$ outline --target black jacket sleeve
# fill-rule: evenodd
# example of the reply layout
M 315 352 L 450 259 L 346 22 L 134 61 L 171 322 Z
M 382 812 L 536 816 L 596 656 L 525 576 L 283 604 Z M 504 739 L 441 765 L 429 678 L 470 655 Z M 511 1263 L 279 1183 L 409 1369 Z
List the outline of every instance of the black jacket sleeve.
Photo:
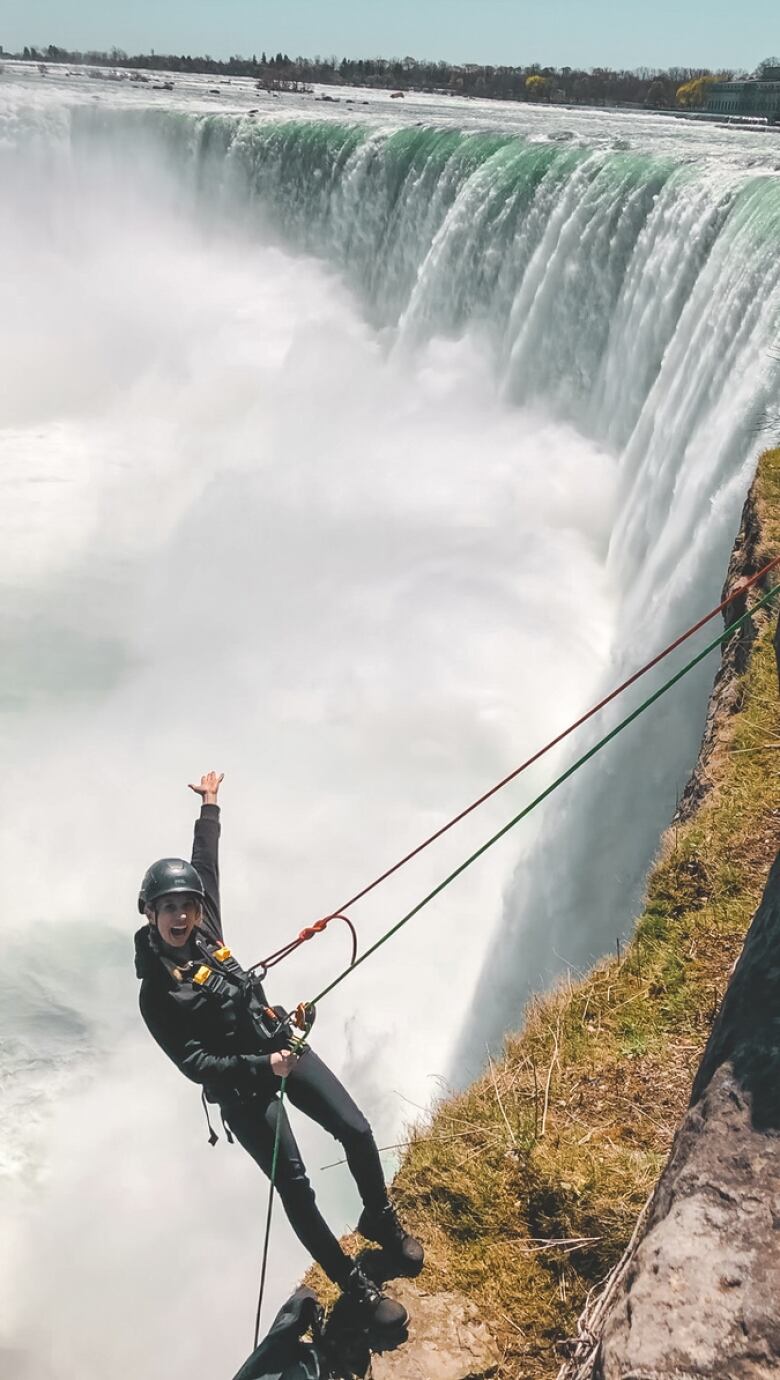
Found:
M 189 1079 L 205 1087 L 218 1098 L 249 1092 L 256 1089 L 259 1081 L 266 1081 L 275 1077 L 271 1071 L 269 1054 L 236 1054 L 218 1055 L 207 1050 L 196 1036 L 177 1020 L 167 993 L 158 988 L 145 990 L 142 984 L 140 996 L 141 1014 L 151 1034 L 166 1054 Z
M 220 899 L 218 845 L 221 830 L 219 805 L 204 804 L 201 809 L 200 816 L 195 822 L 192 855 L 191 861 L 203 882 L 206 895 L 205 913 L 215 940 L 222 943 L 223 939 Z

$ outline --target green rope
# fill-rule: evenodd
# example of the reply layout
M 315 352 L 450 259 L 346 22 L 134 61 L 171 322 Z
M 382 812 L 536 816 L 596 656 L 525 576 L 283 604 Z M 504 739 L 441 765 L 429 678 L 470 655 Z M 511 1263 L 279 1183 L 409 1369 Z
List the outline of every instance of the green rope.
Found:
M 351 965 L 340 974 L 307 1005 L 314 1007 L 339 985 L 345 978 L 370 957 L 426 906 L 439 895 L 485 853 L 629 725 L 713 651 L 727 640 L 780 591 L 780 584 L 774 587 L 749 610 L 737 619 L 680 670 L 576 761 L 528 805 L 454 870 Z
M 265 1287 L 269 1250 L 271 1225 L 283 1114 L 284 1098 L 287 1081 L 287 1076 L 282 1078 L 280 1092 L 273 1150 L 268 1203 L 259 1291 L 256 1313 L 253 1350 L 257 1349 L 259 1342 L 260 1323 Z

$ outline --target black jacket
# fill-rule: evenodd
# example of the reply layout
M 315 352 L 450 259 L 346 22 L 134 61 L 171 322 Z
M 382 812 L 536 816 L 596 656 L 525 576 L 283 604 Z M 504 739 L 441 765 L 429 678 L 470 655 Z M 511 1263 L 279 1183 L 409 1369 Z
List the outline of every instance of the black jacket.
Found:
M 135 934 L 135 966 L 141 982 L 139 1001 L 142 1017 L 157 1043 L 186 1076 L 203 1087 L 209 1100 L 227 1106 L 277 1082 L 270 1068 L 270 1051 L 275 1045 L 261 1038 L 251 1012 L 259 1004 L 265 1006 L 265 996 L 259 982 L 253 982 L 243 995 L 234 989 L 229 999 L 216 999 L 212 993 L 195 985 L 187 974 L 181 980 L 175 975 L 173 963 L 162 955 L 156 930 L 147 924 Z M 195 824 L 192 863 L 202 879 L 206 895 L 203 917 L 197 935 L 209 948 L 218 949 L 223 943 L 219 890 L 218 842 L 220 833 L 219 806 L 204 805 Z

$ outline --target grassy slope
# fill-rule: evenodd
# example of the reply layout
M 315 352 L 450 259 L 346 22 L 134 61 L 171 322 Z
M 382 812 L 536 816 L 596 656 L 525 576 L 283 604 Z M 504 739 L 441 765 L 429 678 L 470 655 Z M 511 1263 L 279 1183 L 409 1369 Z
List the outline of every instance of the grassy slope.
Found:
M 561 1360 L 557 1342 L 572 1335 L 587 1293 L 619 1259 L 668 1153 L 713 1016 L 780 842 L 780 759 L 774 750 L 780 736 L 777 678 L 772 641 L 773 622 L 765 619 L 740 685 L 740 711 L 721 724 L 709 773 L 715 785 L 691 821 L 669 831 L 649 879 L 646 906 L 622 960 L 603 961 L 579 982 L 571 982 L 533 1004 L 521 1032 L 507 1041 L 505 1057 L 465 1093 L 441 1103 L 427 1126 L 415 1131 L 395 1182 L 395 1199 L 427 1247 L 426 1289 L 453 1288 L 472 1296 L 505 1345 L 504 1377 L 551 1377 Z M 767 556 L 780 552 L 780 450 L 762 458 L 756 492 Z

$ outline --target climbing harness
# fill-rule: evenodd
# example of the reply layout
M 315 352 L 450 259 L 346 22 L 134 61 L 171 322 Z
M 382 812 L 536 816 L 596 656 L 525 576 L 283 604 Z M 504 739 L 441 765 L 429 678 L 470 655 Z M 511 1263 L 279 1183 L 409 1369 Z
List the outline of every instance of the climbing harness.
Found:
M 178 986 L 173 998 L 187 1005 L 213 1003 L 220 1009 L 222 1019 L 232 1034 L 248 1023 L 265 1051 L 271 1052 L 289 1049 L 298 1055 L 304 1051 L 307 1037 L 314 1023 L 316 1011 L 302 1003 L 291 1013 L 267 1004 L 261 978 L 242 968 L 225 944 L 214 945 L 197 935 L 194 942 L 200 956 L 185 962 L 175 963 L 163 953 L 158 956 Z M 221 1100 L 203 1087 L 201 1100 L 208 1129 L 208 1143 L 215 1146 L 219 1138 L 210 1120 L 208 1103 Z M 234 1140 L 222 1114 L 223 1127 L 229 1144 Z M 303 1035 L 292 1035 L 290 1025 L 296 1025 Z
M 779 583 L 735 620 L 717 637 L 575 761 L 505 825 L 488 839 L 364 952 L 358 957 L 354 943 L 351 964 L 310 1001 L 301 1003 L 282 1024 L 303 1023 L 304 1035 L 295 1039 L 301 1052 L 305 1047 L 318 1004 L 499 841 L 590 760 L 715 650 L 727 641 L 780 593 Z M 318 922 L 270 958 L 276 963 L 325 927 L 331 918 L 341 917 L 350 927 L 355 938 L 354 926 L 343 913 L 438 838 L 605 707 L 760 580 L 780 564 L 780 555 L 755 575 L 735 588 L 727 598 L 568 728 L 369 885 L 359 892 L 323 922 Z M 269 1198 L 255 1329 L 255 1347 L 258 1339 L 265 1284 L 283 1104 L 287 1077 L 282 1079 L 270 1180 Z

